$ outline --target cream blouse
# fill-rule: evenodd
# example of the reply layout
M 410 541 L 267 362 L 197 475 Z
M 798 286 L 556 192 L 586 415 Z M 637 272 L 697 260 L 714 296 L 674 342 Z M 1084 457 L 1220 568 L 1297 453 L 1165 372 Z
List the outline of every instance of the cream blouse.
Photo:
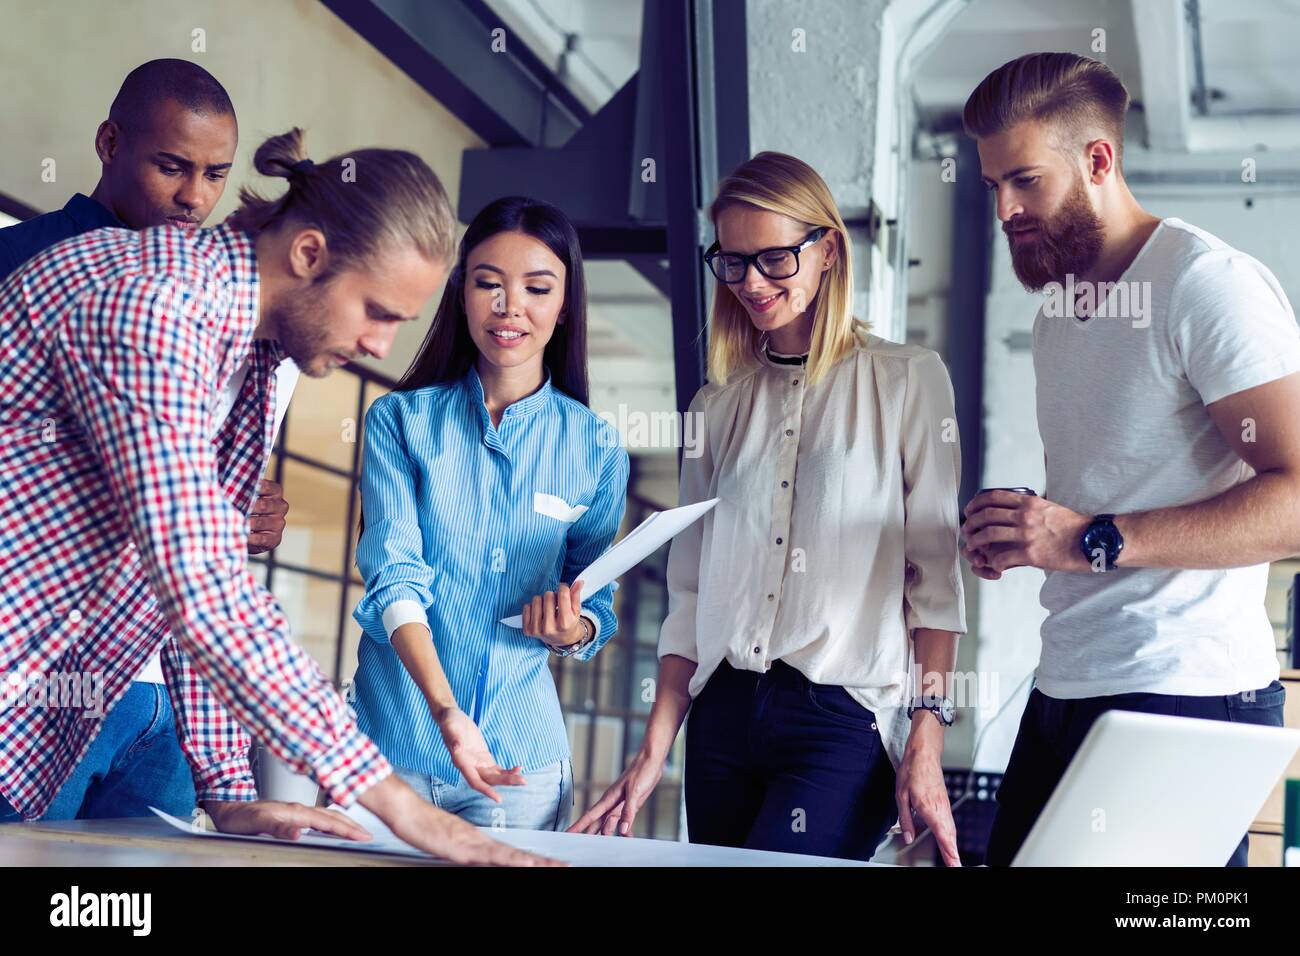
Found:
M 855 323 L 855 348 L 814 387 L 807 386 L 804 366 L 777 364 L 760 353 L 758 369 L 740 373 L 723 387 L 709 382 L 693 398 L 689 414 L 703 416 L 699 457 L 682 459 L 680 504 L 718 497 L 719 505 L 673 540 L 668 563 L 669 612 L 662 627 L 657 654 L 682 656 L 698 663 L 688 691 L 695 698 L 723 659 L 737 669 L 764 672 L 781 659 L 817 683 L 841 685 L 874 714 L 892 763 L 899 764 L 909 730 L 911 631 L 920 627 L 964 633 L 965 619 L 958 541 L 960 455 L 951 383 L 940 357 L 930 349 L 887 342 Z

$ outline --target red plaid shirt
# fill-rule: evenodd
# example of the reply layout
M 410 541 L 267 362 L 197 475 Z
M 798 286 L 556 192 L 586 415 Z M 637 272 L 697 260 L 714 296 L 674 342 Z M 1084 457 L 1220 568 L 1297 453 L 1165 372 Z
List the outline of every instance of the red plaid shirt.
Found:
M 247 234 L 226 225 L 192 234 L 170 227 L 142 231 L 100 230 L 59 243 L 0 284 L 0 572 L 0 794 L 30 819 L 41 816 L 95 738 L 101 722 L 68 688 L 75 677 L 87 692 L 100 680 L 105 714 L 160 645 L 181 744 L 194 772 L 199 800 L 255 798 L 244 724 L 293 770 L 311 774 L 344 806 L 391 771 L 375 745 L 358 730 L 348 706 L 306 652 L 290 640 L 288 623 L 273 597 L 251 577 L 246 555 L 247 515 L 269 452 L 274 424 L 274 371 L 282 356 L 275 342 L 253 339 L 259 308 L 256 254 Z M 214 441 L 210 429 L 223 385 L 252 351 L 245 385 Z

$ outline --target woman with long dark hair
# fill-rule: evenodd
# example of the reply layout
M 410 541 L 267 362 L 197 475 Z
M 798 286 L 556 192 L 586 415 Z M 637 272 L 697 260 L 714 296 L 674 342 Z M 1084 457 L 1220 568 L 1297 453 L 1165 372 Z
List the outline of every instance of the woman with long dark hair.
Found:
M 366 634 L 359 648 L 354 704 L 360 726 L 376 741 L 402 777 L 433 803 L 480 825 L 563 830 L 572 807 L 572 777 L 567 733 L 547 661 L 549 653 L 589 660 L 616 631 L 611 585 L 589 596 L 567 585 L 611 543 L 623 515 L 629 465 L 615 431 L 587 407 L 585 283 L 576 231 L 561 211 L 543 202 L 510 196 L 491 203 L 470 223 L 426 341 L 394 392 L 375 401 L 366 417 L 361 489 L 364 523 L 356 558 L 367 590 L 354 615 Z M 522 630 L 498 623 L 522 610 Z

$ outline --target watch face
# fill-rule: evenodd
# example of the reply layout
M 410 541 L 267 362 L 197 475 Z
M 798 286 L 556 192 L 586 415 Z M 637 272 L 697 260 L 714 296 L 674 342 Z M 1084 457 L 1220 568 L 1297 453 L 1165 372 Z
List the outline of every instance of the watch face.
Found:
M 1085 551 L 1089 560 L 1095 560 L 1099 549 L 1105 557 L 1107 566 L 1113 564 L 1117 558 L 1122 539 L 1117 528 L 1112 524 L 1108 522 L 1091 525 L 1086 531 L 1083 538 L 1083 543 Z
M 945 698 L 941 703 L 941 715 L 945 723 L 950 724 L 955 720 L 955 705 L 953 701 Z

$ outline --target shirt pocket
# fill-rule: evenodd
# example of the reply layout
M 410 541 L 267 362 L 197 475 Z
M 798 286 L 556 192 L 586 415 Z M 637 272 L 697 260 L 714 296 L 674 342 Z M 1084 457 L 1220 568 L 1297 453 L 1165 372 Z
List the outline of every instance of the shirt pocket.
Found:
M 535 492 L 533 498 L 533 509 L 535 513 L 551 518 L 566 524 L 571 524 L 583 515 L 589 508 L 585 505 L 572 506 L 564 499 L 558 496 L 540 492 Z
M 555 588 L 561 580 L 571 532 L 575 525 L 589 509 L 579 488 L 563 487 L 555 488 L 560 494 L 537 491 L 532 493 L 532 508 L 520 502 L 521 509 L 528 508 L 526 517 L 521 516 L 523 522 L 517 529 L 516 545 L 522 545 L 527 555 L 527 569 L 520 583 L 526 592 L 526 598 Z

